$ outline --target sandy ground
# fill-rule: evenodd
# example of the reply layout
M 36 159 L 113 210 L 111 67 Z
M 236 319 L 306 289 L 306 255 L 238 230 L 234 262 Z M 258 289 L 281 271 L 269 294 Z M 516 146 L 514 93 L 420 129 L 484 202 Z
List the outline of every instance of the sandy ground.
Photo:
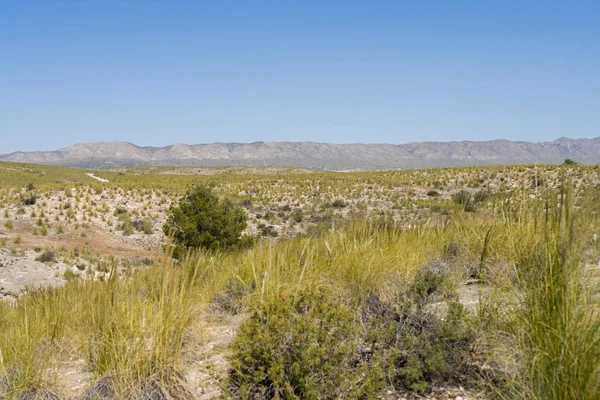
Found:
M 6 300 L 10 301 L 16 299 L 25 288 L 31 287 L 54 286 L 61 285 L 65 282 L 61 277 L 63 272 L 67 266 L 59 262 L 46 264 L 35 260 L 35 254 L 27 253 L 22 256 L 11 255 L 7 250 L 0 249 L 0 300 Z

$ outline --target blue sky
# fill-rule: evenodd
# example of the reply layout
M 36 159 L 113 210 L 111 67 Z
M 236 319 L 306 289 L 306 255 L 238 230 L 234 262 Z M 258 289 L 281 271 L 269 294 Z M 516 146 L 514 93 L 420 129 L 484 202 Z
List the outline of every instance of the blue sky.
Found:
M 53 150 L 81 141 L 129 141 L 139 145 L 161 146 L 174 143 L 243 142 L 282 140 L 346 143 L 404 143 L 414 141 L 483 140 L 501 138 L 544 142 L 561 137 L 600 137 L 600 1 L 350 1 L 160 1 L 156 0 L 98 1 L 0 1 L 0 153 L 22 150 Z

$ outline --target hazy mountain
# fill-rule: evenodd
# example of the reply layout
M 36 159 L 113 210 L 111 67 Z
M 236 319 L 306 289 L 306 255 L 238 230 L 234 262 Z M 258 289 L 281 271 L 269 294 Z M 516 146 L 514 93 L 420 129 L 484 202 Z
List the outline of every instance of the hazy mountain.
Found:
M 398 145 L 386 144 L 335 144 L 308 142 L 217 143 L 192 145 L 176 144 L 163 147 L 141 147 L 125 142 L 78 143 L 56 151 L 32 152 L 16 152 L 0 156 L 0 160 L 9 161 L 93 168 L 140 165 L 168 166 L 187 165 L 247 165 L 292 166 L 330 170 L 377 169 L 470 165 L 516 164 L 527 163 L 559 163 L 569 158 L 582 163 L 594 164 L 600 162 L 600 137 L 592 139 L 578 139 L 560 138 L 554 141 L 537 143 L 504 140 L 447 142 L 423 142 Z

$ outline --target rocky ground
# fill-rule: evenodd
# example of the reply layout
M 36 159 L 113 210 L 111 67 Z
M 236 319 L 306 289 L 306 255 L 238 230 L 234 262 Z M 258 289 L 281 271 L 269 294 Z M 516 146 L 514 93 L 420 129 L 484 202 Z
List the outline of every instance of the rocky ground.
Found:
M 22 255 L 14 255 L 4 249 L 0 249 L 0 300 L 6 300 L 10 301 L 16 299 L 26 288 L 61 285 L 65 282 L 62 278 L 62 274 L 67 267 L 65 264 L 59 262 L 49 263 L 44 263 L 36 260 L 36 253 L 32 252 L 26 253 Z

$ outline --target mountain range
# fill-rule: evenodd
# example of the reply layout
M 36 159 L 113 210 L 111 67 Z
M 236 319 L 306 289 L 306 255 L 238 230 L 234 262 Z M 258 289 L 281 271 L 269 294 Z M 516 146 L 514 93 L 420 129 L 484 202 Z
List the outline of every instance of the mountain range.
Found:
M 0 161 L 8 161 L 88 168 L 99 168 L 125 166 L 289 166 L 326 170 L 357 170 L 477 165 L 551 163 L 561 163 L 567 158 L 581 163 L 592 164 L 600 163 L 600 137 L 589 139 L 571 139 L 563 137 L 553 141 L 536 143 L 504 140 L 439 142 L 424 142 L 401 144 L 336 144 L 309 142 L 271 142 L 198 144 L 194 145 L 176 144 L 163 147 L 142 147 L 126 142 L 109 142 L 79 143 L 54 151 L 16 152 L 0 155 Z

